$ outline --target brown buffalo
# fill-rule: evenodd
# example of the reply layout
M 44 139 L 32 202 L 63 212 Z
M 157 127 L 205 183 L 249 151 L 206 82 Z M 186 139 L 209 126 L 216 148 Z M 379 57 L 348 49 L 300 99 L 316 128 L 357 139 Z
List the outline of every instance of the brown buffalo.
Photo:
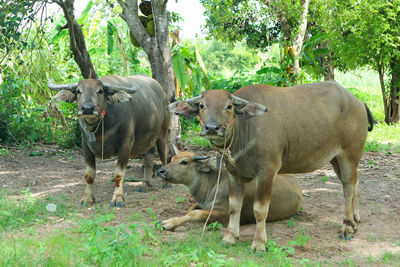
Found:
M 196 221 L 205 222 L 210 212 L 217 186 L 217 181 L 219 169 L 216 159 L 202 156 L 197 156 L 192 152 L 182 152 L 173 157 L 171 162 L 157 170 L 157 176 L 161 179 L 169 183 L 185 185 L 195 199 L 197 203 L 193 205 L 185 216 L 179 217 L 175 217 L 162 221 L 161 224 L 165 230 L 173 230 L 177 227 L 189 221 Z M 278 175 L 274 182 L 269 211 L 267 221 L 274 221 L 287 218 L 295 214 L 300 209 L 302 198 L 302 190 L 298 179 L 292 175 Z M 224 168 L 221 172 L 220 183 L 214 209 L 210 218 L 210 223 L 217 221 L 225 225 L 228 223 L 229 217 L 229 185 L 228 187 L 229 174 Z M 256 185 L 254 180 L 245 185 L 245 192 L 240 220 L 240 224 L 244 224 L 255 223 L 255 218 L 253 212 L 253 205 Z
M 130 157 L 136 157 L 144 153 L 144 174 L 146 183 L 151 187 L 151 181 L 153 168 L 154 148 L 156 143 L 162 164 L 166 164 L 167 152 L 167 139 L 170 115 L 167 109 L 168 102 L 164 90 L 154 79 L 139 75 L 128 77 L 122 77 L 115 75 L 110 75 L 99 79 L 86 79 L 74 84 L 56 85 L 50 81 L 47 86 L 51 89 L 60 91 L 54 99 L 69 102 L 77 101 L 80 129 L 81 127 L 83 153 L 86 166 L 85 178 L 86 182 L 86 189 L 81 204 L 86 204 L 94 201 L 92 186 L 96 175 L 95 158 L 107 158 L 117 154 L 118 160 L 113 179 L 115 188 L 110 206 L 124 207 L 122 181 L 125 175 L 127 163 Z
M 254 206 L 254 213 L 257 223 L 256 230 L 251 248 L 258 251 L 264 251 L 267 239 L 265 226 L 271 195 L 273 182 L 277 174 L 301 173 L 314 171 L 330 162 L 343 185 L 345 204 L 345 217 L 341 231 L 341 237 L 348 239 L 352 237 L 360 220 L 359 211 L 359 174 L 357 167 L 362 154 L 368 130 L 372 130 L 372 116 L 367 107 L 358 99 L 334 81 L 281 88 L 266 85 L 253 85 L 244 87 L 233 94 L 222 90 L 206 90 L 201 96 L 171 104 L 169 108 L 171 112 L 191 117 L 198 115 L 203 126 L 201 134 L 209 139 L 214 149 L 221 150 L 225 142 L 231 154 L 225 162 L 232 177 L 229 200 L 230 217 L 227 233 L 222 240 L 227 243 L 235 243 L 235 239 L 239 237 L 239 223 L 244 193 L 244 184 L 255 179 L 256 187 Z

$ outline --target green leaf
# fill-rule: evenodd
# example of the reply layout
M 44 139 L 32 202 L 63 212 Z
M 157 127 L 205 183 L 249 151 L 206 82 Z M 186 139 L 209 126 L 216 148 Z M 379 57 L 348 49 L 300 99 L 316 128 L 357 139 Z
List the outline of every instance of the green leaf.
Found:
M 172 56 L 172 59 L 173 67 L 176 77 L 181 88 L 182 89 L 184 89 L 186 87 L 187 81 L 187 75 L 184 57 L 182 55 L 180 52 L 176 51 Z
M 260 74 L 272 73 L 279 74 L 282 72 L 280 68 L 274 67 L 263 67 L 255 73 Z
M 86 20 L 89 12 L 93 6 L 93 4 L 92 0 L 90 0 L 87 5 L 86 7 L 81 14 L 81 18 L 80 16 L 79 21 L 80 23 Z
M 116 31 L 116 27 L 111 23 L 113 22 L 108 21 L 107 24 L 107 43 L 108 41 L 107 54 L 110 55 L 112 53 L 113 49 L 114 42 L 114 38 L 113 36 Z

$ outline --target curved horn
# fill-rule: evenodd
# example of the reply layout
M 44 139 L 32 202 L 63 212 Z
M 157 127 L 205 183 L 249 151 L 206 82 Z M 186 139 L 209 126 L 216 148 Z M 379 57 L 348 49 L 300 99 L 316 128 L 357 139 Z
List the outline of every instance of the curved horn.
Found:
M 204 160 L 210 158 L 207 156 L 199 156 L 195 155 L 193 158 L 193 160 L 197 161 L 200 160 Z
M 232 103 L 236 105 L 242 105 L 249 104 L 250 102 L 246 100 L 235 96 L 231 94 Z
M 112 84 L 107 83 L 103 83 L 103 87 L 105 90 L 116 91 L 124 91 L 131 94 L 135 93 L 137 89 L 132 87 L 128 87 Z
M 57 91 L 64 90 L 74 91 L 78 86 L 78 83 L 66 84 L 54 84 L 52 79 L 50 79 L 47 84 L 47 85 L 49 89 Z
M 198 97 L 193 97 L 186 100 L 184 100 L 184 102 L 192 104 L 196 104 L 199 103 L 200 100 L 202 96 L 196 96 Z

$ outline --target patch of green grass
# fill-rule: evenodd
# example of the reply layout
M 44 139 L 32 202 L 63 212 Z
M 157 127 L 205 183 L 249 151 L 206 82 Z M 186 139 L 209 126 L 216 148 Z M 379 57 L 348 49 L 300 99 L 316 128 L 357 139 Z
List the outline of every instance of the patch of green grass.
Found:
M 65 219 L 72 210 L 72 207 L 65 206 L 66 200 L 66 196 L 60 196 L 56 197 L 52 196 L 48 196 L 43 199 L 39 199 L 32 197 L 28 189 L 23 191 L 24 197 L 21 199 L 12 199 L 7 196 L 7 191 L 5 190 L 0 191 L 0 232 L 5 230 L 14 229 L 21 227 L 28 226 L 35 223 L 44 223 L 48 221 L 48 216 L 57 216 Z M 51 203 L 56 204 L 56 210 L 53 212 L 48 211 L 45 206 Z
M 326 183 L 328 178 L 330 177 L 326 175 L 320 178 L 320 180 L 324 183 Z
M 2 148 L 0 148 L 0 156 L 8 156 L 9 155 L 9 151 L 8 148 L 4 147 Z
M 286 225 L 290 228 L 293 228 L 295 225 L 295 221 L 293 217 L 292 217 L 287 221 Z
M 215 224 L 215 231 L 206 231 L 204 241 L 199 250 L 199 241 L 202 230 L 198 228 L 188 233 L 189 238 L 169 238 L 165 233 L 154 227 L 153 222 L 149 225 L 142 222 L 137 222 L 127 225 L 109 226 L 115 217 L 112 213 L 103 213 L 99 212 L 90 219 L 84 219 L 79 222 L 76 228 L 51 233 L 47 236 L 35 237 L 28 235 L 16 238 L 0 239 L 0 266 L 148 266 L 186 266 L 190 265 L 205 266 L 294 266 L 307 264 L 310 260 L 306 259 L 299 260 L 292 258 L 295 252 L 294 248 L 290 246 L 280 246 L 272 240 L 268 240 L 266 253 L 256 254 L 250 251 L 250 241 L 243 242 L 227 247 L 221 246 L 221 232 L 217 230 L 219 223 Z M 153 213 L 149 208 L 145 215 L 153 220 Z
M 209 224 L 207 228 L 210 231 L 217 231 L 223 228 L 223 225 L 221 224 L 217 221 L 214 222 Z
M 177 196 L 176 203 L 176 204 L 180 204 L 185 202 L 185 198 L 181 196 L 179 196 L 178 198 Z
M 400 123 L 395 125 L 388 125 L 384 123 L 380 123 L 375 125 L 373 131 L 368 133 L 367 141 L 365 151 L 387 152 L 389 151 L 393 153 L 400 153 Z
M 293 245 L 291 246 L 304 247 L 306 245 L 310 237 L 308 235 L 304 235 L 303 232 L 304 231 L 299 231 L 297 235 L 296 240 L 292 241 L 288 241 L 288 244 Z

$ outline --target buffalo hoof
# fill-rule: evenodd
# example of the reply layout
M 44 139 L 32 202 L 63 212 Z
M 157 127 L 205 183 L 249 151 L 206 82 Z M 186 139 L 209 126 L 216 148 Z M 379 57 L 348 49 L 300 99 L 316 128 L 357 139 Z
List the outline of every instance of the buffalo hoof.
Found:
M 137 187 L 139 188 L 134 189 L 134 192 L 141 192 L 142 193 L 147 192 L 147 190 L 141 187 Z
M 339 235 L 339 238 L 346 241 L 352 239 L 357 230 L 354 224 L 352 225 L 349 224 L 351 223 L 343 224 L 342 228 Z
M 163 189 L 172 188 L 172 185 L 167 183 L 164 183 L 163 181 L 161 188 Z
M 86 207 L 90 205 L 91 203 L 95 203 L 95 198 L 93 197 L 91 201 L 90 201 L 83 199 L 80 201 L 80 206 L 82 207 Z
M 125 207 L 125 204 L 122 202 L 112 202 L 114 201 L 110 202 L 109 207 L 114 208 L 112 207 L 121 208 Z
M 259 241 L 257 242 L 253 241 L 252 246 L 251 244 L 250 250 L 254 252 L 256 254 L 254 255 L 260 256 L 264 255 L 265 251 L 266 253 L 266 248 L 264 243 Z
M 227 247 L 235 244 L 236 240 L 236 239 L 232 233 L 227 233 L 224 237 L 221 242 L 225 248 L 226 247 Z

